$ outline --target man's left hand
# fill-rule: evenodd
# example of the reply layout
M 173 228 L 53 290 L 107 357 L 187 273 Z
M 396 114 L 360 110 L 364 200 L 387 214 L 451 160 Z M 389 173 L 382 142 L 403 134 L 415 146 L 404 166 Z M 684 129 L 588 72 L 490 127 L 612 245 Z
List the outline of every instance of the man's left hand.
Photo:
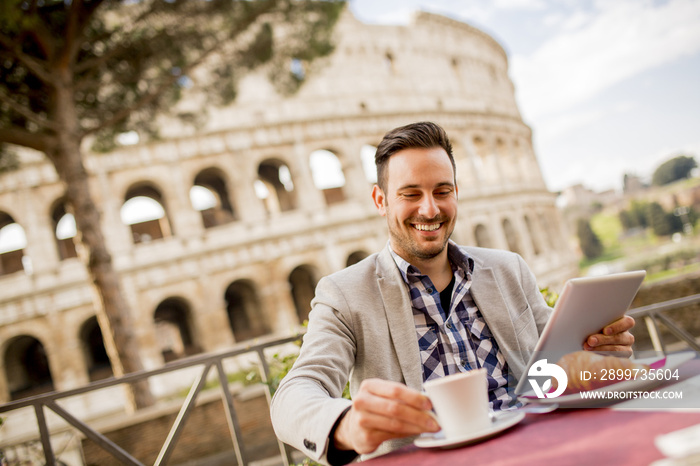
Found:
M 633 335 L 629 331 L 635 324 L 634 318 L 628 316 L 623 316 L 622 318 L 614 322 L 603 328 L 599 334 L 590 335 L 583 344 L 584 349 L 590 351 L 596 351 L 615 352 L 629 356 L 633 355 L 631 347 L 635 340 Z

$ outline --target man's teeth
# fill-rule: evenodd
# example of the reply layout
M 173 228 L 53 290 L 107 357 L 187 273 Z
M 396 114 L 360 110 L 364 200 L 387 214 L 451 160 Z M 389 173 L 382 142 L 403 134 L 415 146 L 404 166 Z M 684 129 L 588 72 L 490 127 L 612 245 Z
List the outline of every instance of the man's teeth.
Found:
M 434 224 L 415 224 L 414 227 L 419 230 L 424 231 L 434 231 L 440 228 L 441 223 L 438 223 Z

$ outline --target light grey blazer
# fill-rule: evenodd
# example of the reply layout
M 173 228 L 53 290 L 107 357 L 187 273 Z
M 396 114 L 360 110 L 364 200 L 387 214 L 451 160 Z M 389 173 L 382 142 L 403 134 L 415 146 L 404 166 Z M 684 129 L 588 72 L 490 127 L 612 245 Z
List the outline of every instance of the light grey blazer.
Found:
M 406 285 L 388 247 L 356 264 L 322 279 L 318 284 L 300 354 L 293 368 L 281 383 L 272 400 L 271 415 L 276 435 L 284 442 L 300 450 L 316 461 L 327 462 L 328 438 L 334 424 L 351 402 L 341 397 L 346 381 L 350 381 L 351 394 L 355 394 L 364 379 L 377 378 L 399 382 L 419 391 L 422 385 L 422 368 L 411 303 Z M 462 247 L 463 251 L 474 260 L 471 293 L 489 328 L 495 337 L 513 375 L 519 380 L 551 311 L 540 293 L 533 274 L 519 255 L 506 251 L 480 248 Z M 412 438 L 386 441 L 373 455 L 384 453 L 411 442 Z

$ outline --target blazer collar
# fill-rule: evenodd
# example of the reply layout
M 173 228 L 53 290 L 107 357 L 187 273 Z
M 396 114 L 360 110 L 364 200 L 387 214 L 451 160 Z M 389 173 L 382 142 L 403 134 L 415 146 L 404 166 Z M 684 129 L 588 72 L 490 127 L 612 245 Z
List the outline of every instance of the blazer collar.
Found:
M 388 246 L 379 253 L 376 272 L 378 284 L 385 311 L 394 350 L 399 362 L 405 384 L 409 387 L 420 391 L 422 387 L 423 372 L 411 303 L 408 291 L 402 278 L 401 273 L 395 263 Z
M 509 365 L 510 370 L 517 379 L 521 378 L 524 368 L 522 351 L 516 334 L 511 315 L 498 282 L 491 267 L 485 267 L 477 258 L 472 277 L 471 294 L 489 329 L 498 343 L 499 348 Z

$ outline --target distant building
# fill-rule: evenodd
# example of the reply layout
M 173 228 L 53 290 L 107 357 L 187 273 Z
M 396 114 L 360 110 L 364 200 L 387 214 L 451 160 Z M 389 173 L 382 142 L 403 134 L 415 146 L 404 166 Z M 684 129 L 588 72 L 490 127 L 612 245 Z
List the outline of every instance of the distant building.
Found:
M 623 178 L 623 194 L 628 195 L 638 193 L 648 188 L 648 184 L 643 181 L 641 177 L 635 175 L 629 174 L 625 174 Z
M 586 211 L 615 203 L 620 201 L 621 197 L 614 189 L 598 192 L 592 190 L 580 184 L 576 184 L 562 190 L 558 202 L 559 206 L 568 209 L 577 209 Z
M 419 120 L 432 120 L 444 126 L 453 139 L 460 191 L 460 217 L 453 237 L 460 243 L 515 250 L 527 260 L 542 286 L 558 284 L 577 273 L 577 259 L 569 247 L 553 194 L 547 191 L 533 150 L 531 129 L 522 121 L 515 99 L 505 51 L 493 38 L 469 25 L 434 14 L 420 13 L 410 26 L 364 25 L 347 13 L 338 25 L 336 53 L 308 73 L 303 89 L 293 97 L 280 98 L 260 75 L 244 78 L 236 105 L 210 110 L 207 126 L 197 131 L 168 122 L 164 141 L 125 147 L 108 154 L 90 154 L 87 160 L 94 195 L 101 211 L 104 232 L 131 309 L 144 367 L 151 369 L 188 354 L 218 350 L 265 334 L 286 334 L 305 320 L 318 278 L 356 262 L 385 246 L 387 240 L 385 220 L 377 215 L 370 198 L 374 149 L 387 129 Z M 41 157 L 33 157 L 18 171 L 0 176 L 0 248 L 8 228 L 21 231 L 26 239 L 0 253 L 0 402 L 52 389 L 70 389 L 112 373 L 85 265 L 80 261 L 69 214 L 63 200 L 64 189 L 51 165 Z M 119 390 L 108 397 L 83 404 L 94 413 L 117 409 L 124 403 Z M 183 382 L 153 378 L 150 382 L 156 395 L 171 393 Z M 126 206 L 136 202 L 151 210 L 146 218 L 129 217 Z

